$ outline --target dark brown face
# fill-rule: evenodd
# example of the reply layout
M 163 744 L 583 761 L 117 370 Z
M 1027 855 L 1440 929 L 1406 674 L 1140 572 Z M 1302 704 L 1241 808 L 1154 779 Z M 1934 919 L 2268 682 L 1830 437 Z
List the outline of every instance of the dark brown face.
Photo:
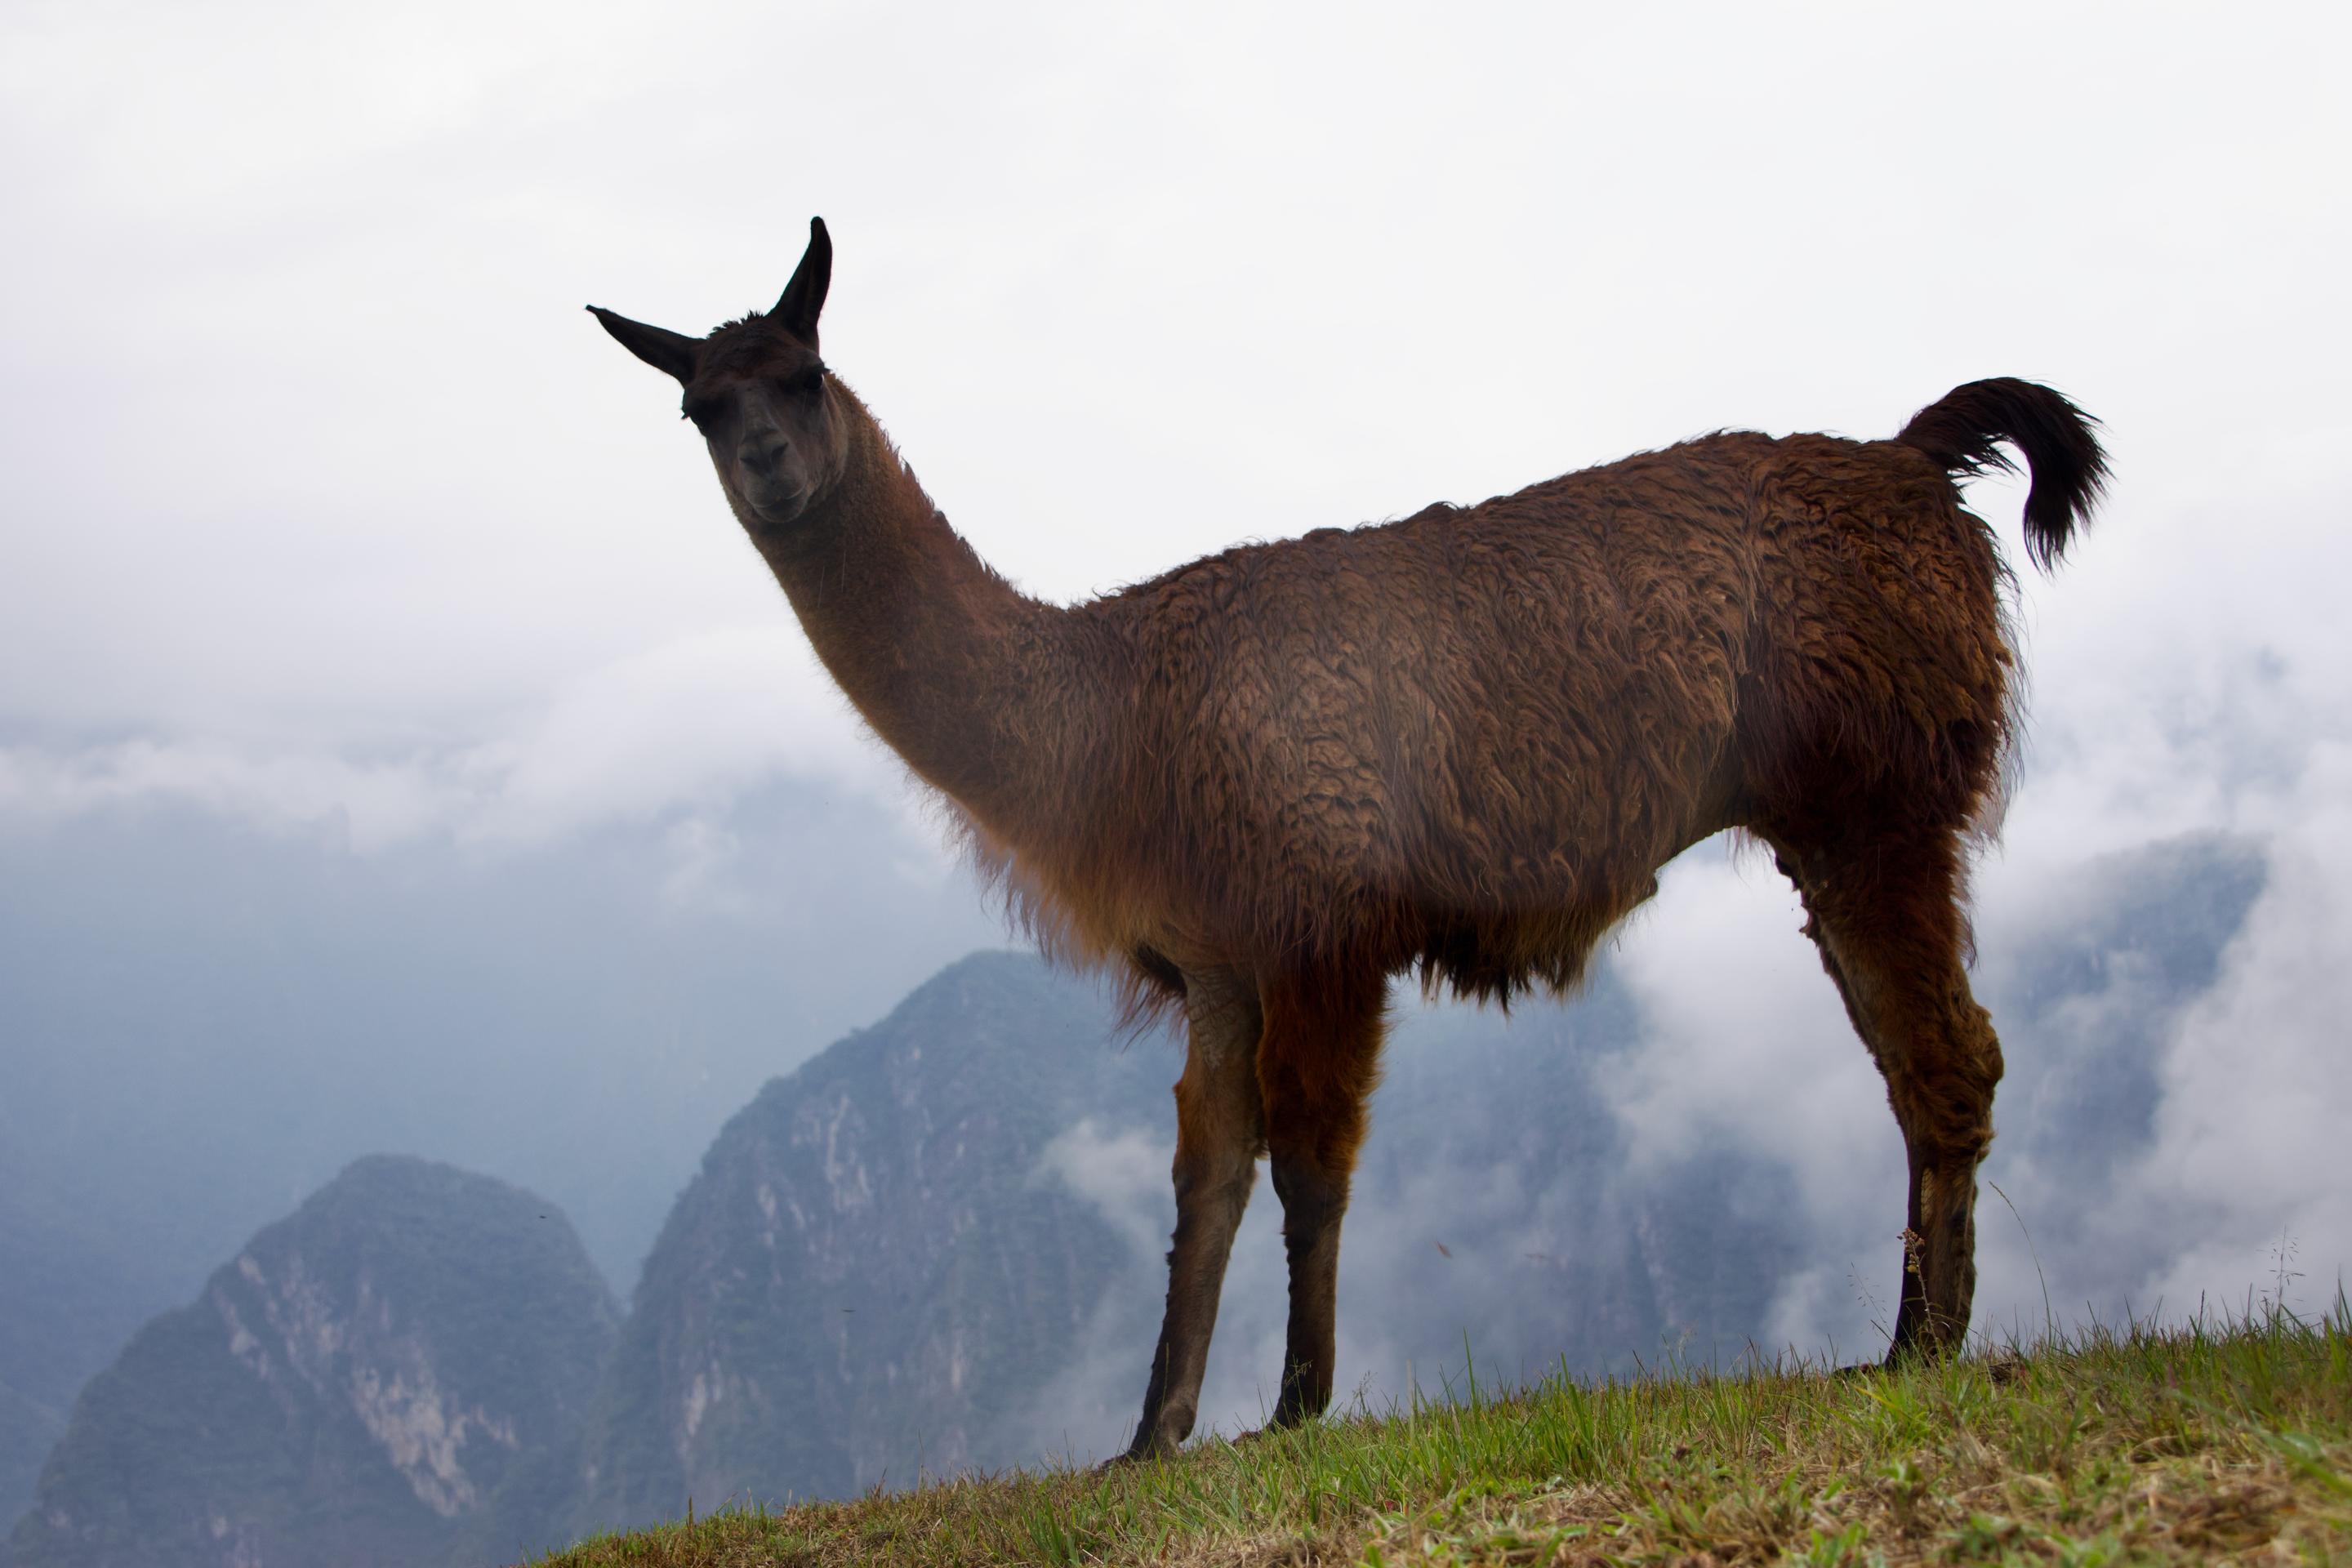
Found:
M 784 542 L 839 475 L 846 461 L 846 427 L 818 353 L 818 321 L 829 286 L 832 251 L 822 219 L 812 219 L 810 244 L 782 296 L 770 311 L 724 327 L 699 341 L 590 307 L 606 331 L 637 357 L 677 379 L 684 389 L 683 412 L 699 429 L 731 507 L 755 541 L 764 545 Z
M 715 469 L 738 517 L 757 540 L 774 542 L 801 520 L 841 469 L 844 454 L 823 363 L 814 350 L 774 334 L 755 333 L 756 322 L 717 333 L 706 345 L 708 366 L 686 384 L 681 410 L 703 436 Z

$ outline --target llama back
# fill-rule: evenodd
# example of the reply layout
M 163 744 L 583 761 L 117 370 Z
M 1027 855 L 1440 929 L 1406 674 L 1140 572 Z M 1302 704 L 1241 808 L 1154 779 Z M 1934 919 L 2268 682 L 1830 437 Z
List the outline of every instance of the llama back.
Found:
M 1433 507 L 1400 522 L 1227 551 L 1091 606 L 1135 653 L 1134 761 L 1111 789 L 1121 860 L 1145 860 L 1211 946 L 1245 936 L 1296 951 L 1372 942 L 1391 964 L 1419 963 L 1469 992 L 1508 991 L 1526 978 L 1571 984 L 1593 940 L 1654 889 L 1651 868 L 1693 842 L 1764 814 L 1853 812 L 1881 779 L 1929 780 L 1961 810 L 1988 793 L 2007 735 L 2011 655 L 2000 631 L 2002 569 L 1989 530 L 1960 508 L 1948 475 L 1922 451 L 1894 443 L 1729 432 L 1557 479 L 1471 508 Z M 1208 871 L 1239 863 L 1266 871 L 1244 879 Z
M 1139 838 L 1157 841 L 1166 881 L 1192 885 L 1191 868 L 1249 864 L 1276 873 L 1249 879 L 1255 907 L 1229 908 L 1224 885 L 1187 887 L 1204 921 L 1310 947 L 1381 929 L 1383 956 L 1399 966 L 1426 957 L 1437 926 L 1448 949 L 1506 951 L 1508 969 L 1565 946 L 1576 953 L 1649 889 L 1652 866 L 1721 825 L 1737 781 L 1728 761 L 1757 610 L 1748 476 L 1768 438 L 1720 437 L 1566 477 L 1470 509 L 1432 508 L 1402 522 L 1224 552 L 1095 606 L 1136 649 L 1139 768 L 1117 791 Z

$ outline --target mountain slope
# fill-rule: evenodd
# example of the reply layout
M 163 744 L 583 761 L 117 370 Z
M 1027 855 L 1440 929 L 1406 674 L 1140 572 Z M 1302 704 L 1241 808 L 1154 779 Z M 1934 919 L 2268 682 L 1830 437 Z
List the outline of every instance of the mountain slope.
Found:
M 1107 1013 L 1095 993 L 1021 955 L 983 952 L 950 966 L 872 1029 L 855 1034 L 764 1089 L 719 1136 L 649 1257 L 589 1448 L 586 1521 L 596 1524 L 661 1516 L 733 1495 L 841 1495 L 881 1481 L 1030 1457 L 1004 1442 L 999 1416 L 1083 1327 L 1123 1256 L 1119 1235 L 1084 1198 L 1039 1176 L 1039 1160 L 1053 1136 L 1090 1113 L 1139 1121 L 1167 1096 L 1168 1058 L 1156 1043 L 1121 1054 L 1108 1041 Z
M 9 1546 L 16 1567 L 261 1568 L 334 1563 L 342 1568 L 476 1563 L 551 1542 L 551 1520 L 577 1461 L 571 1447 L 615 1328 L 608 1294 L 566 1220 L 530 1193 L 447 1167 L 399 1157 L 362 1159 L 215 1274 L 199 1301 L 152 1321 L 83 1392 Z

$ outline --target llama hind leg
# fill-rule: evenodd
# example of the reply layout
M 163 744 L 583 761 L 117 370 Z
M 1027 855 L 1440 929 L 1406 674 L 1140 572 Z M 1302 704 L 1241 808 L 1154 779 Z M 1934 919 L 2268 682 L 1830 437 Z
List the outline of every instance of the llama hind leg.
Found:
M 1366 1127 L 1366 1103 L 1376 1082 L 1384 1021 L 1385 983 L 1377 975 L 1342 984 L 1270 984 L 1262 994 L 1267 1033 L 1258 1060 L 1273 1181 L 1283 1205 L 1290 1292 L 1285 1365 L 1272 1426 L 1294 1426 L 1324 1412 L 1332 1394 L 1336 1358 L 1336 1290 L 1339 1240 L 1357 1152 Z
M 1888 1360 L 1957 1349 L 1970 1320 L 1974 1285 L 1976 1173 L 1992 1138 L 1991 1108 L 2003 1061 L 1989 1016 L 1971 994 L 1965 969 L 1966 928 L 1959 904 L 1959 848 L 1955 835 L 1937 834 L 1912 844 L 1873 844 L 1865 853 L 1807 856 L 1790 868 L 1810 915 L 1806 929 L 1840 990 L 1853 1023 L 1879 1065 L 1906 1146 L 1908 1182 L 1902 1291 Z
M 1138 1428 L 1124 1458 L 1138 1459 L 1172 1455 L 1190 1434 L 1197 1418 L 1198 1400 L 1231 1247 L 1255 1180 L 1255 1160 L 1265 1148 L 1265 1127 L 1255 1069 L 1263 1023 L 1256 995 L 1248 983 L 1229 973 L 1185 974 L 1189 1043 L 1185 1069 L 1175 1089 L 1179 1137 L 1172 1173 L 1178 1215 L 1169 1259 L 1170 1279 L 1166 1311 Z

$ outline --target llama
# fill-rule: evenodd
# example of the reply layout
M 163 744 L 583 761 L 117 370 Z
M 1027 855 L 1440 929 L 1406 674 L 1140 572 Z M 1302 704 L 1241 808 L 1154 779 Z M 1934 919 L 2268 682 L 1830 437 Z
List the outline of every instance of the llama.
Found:
M 730 507 L 787 596 L 821 660 L 870 726 L 956 810 L 979 858 L 1051 952 L 1118 974 L 1137 1009 L 1180 1015 L 1187 1032 L 1172 1174 L 1177 1208 L 1165 1315 L 1129 1459 L 1170 1455 L 1192 1432 L 1231 1243 L 1264 1157 L 1283 1210 L 1290 1302 L 1275 1426 L 1318 1416 L 1332 1394 L 1339 1241 L 1394 974 L 1482 1000 L 1574 986 L 1597 940 L 1656 888 L 1655 870 L 1686 846 L 1734 828 L 1766 845 L 1802 895 L 1808 933 L 1885 1081 L 1909 1157 L 1906 1264 L 1889 1359 L 1951 1351 L 1966 1332 L 1974 1283 L 1974 1199 L 2002 1056 L 1966 974 L 1966 850 L 1992 829 L 2012 715 L 2006 570 L 1988 526 L 1961 507 L 1955 479 L 2026 458 L 2025 540 L 2037 565 L 2053 568 L 2102 493 L 2107 468 L 2089 419 L 2053 390 L 2008 378 L 1965 384 L 1914 417 L 1892 442 L 1724 432 L 1553 479 L 1466 509 L 1437 504 L 1400 521 L 1233 549 L 1097 600 L 1062 608 L 1022 595 L 955 534 L 865 406 L 818 355 L 833 252 L 822 220 L 777 305 L 695 339 L 590 308 L 625 348 L 678 381 Z

